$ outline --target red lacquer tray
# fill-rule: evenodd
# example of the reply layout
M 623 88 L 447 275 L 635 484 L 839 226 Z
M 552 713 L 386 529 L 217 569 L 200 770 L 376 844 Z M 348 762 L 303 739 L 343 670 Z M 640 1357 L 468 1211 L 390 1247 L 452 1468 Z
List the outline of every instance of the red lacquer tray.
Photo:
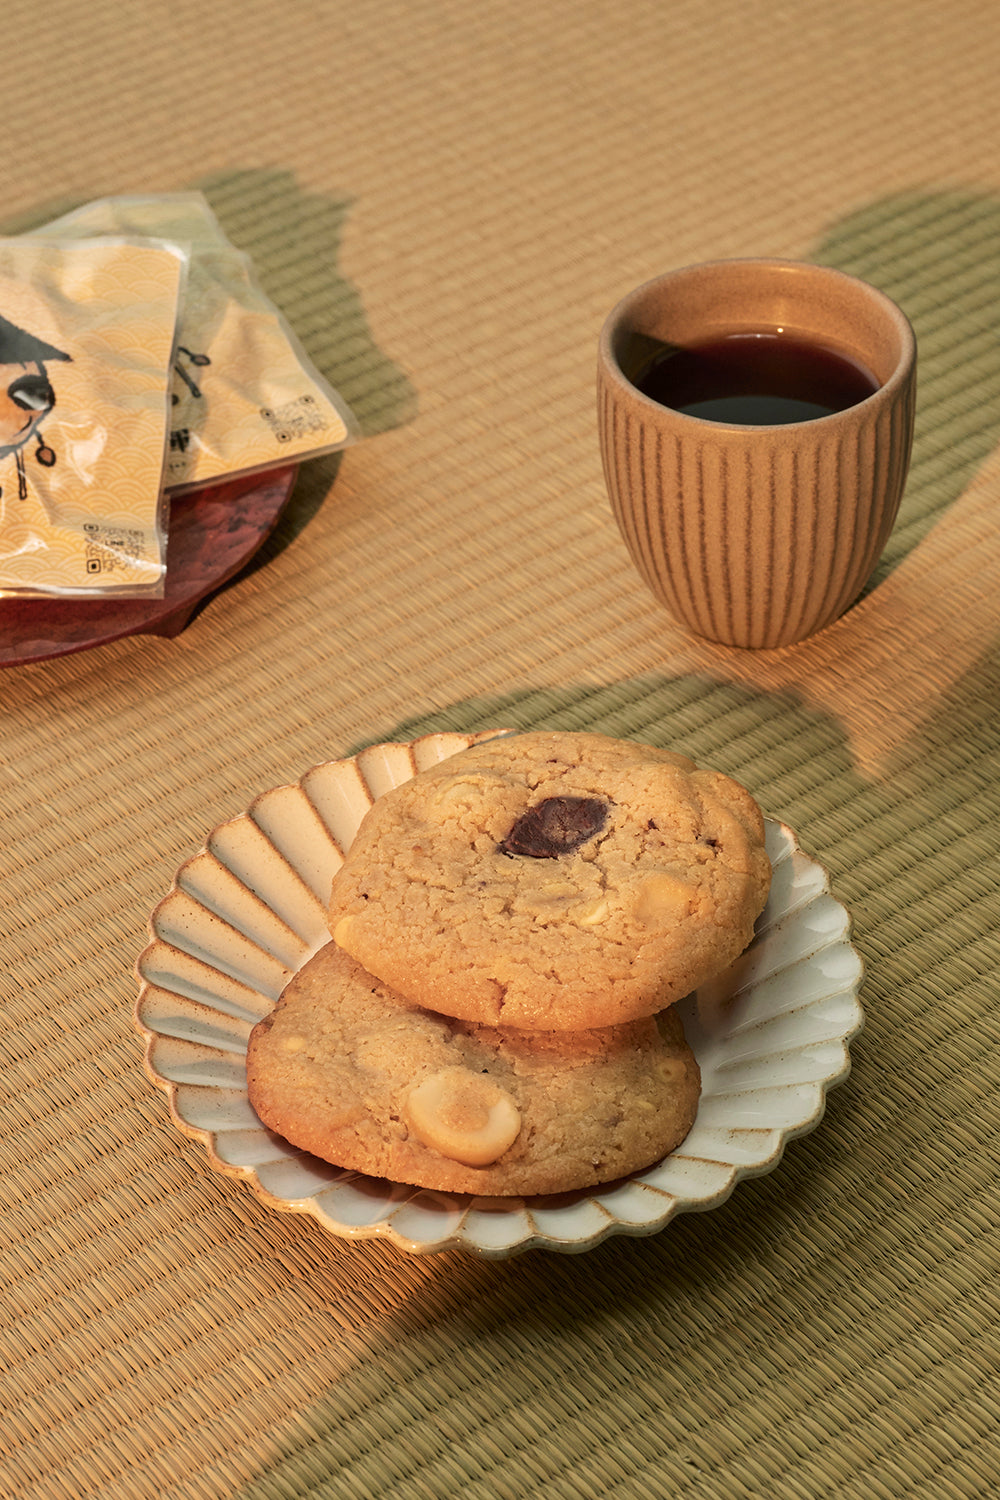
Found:
M 94 647 L 133 634 L 154 634 L 172 638 L 184 629 L 199 604 L 241 569 L 273 531 L 291 495 L 297 474 L 296 465 L 240 478 L 177 497 L 171 503 L 165 594 L 161 599 L 100 599 L 68 598 L 0 599 L 0 668 L 36 662 Z

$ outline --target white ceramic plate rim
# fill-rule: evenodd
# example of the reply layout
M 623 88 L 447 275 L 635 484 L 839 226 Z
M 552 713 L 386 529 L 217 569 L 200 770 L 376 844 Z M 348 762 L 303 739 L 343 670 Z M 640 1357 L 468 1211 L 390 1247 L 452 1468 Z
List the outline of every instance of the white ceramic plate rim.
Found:
M 248 1182 L 262 1201 L 282 1211 L 311 1215 L 335 1235 L 349 1239 L 383 1238 L 416 1255 L 456 1247 L 493 1259 L 541 1248 L 576 1254 L 615 1234 L 644 1235 L 658 1232 L 682 1212 L 711 1210 L 725 1202 L 740 1181 L 775 1169 L 788 1142 L 815 1129 L 824 1115 L 827 1092 L 850 1073 L 849 1042 L 864 1023 L 859 1000 L 862 964 L 851 943 L 849 914 L 832 896 L 824 869 L 804 854 L 788 827 L 767 819 L 767 839 L 776 877 L 752 947 L 730 974 L 679 1003 L 688 1037 L 702 1067 L 704 1086 L 698 1117 L 688 1139 L 661 1163 L 603 1188 L 545 1199 L 483 1199 L 383 1182 L 322 1164 L 262 1127 L 246 1097 L 245 1052 L 251 1024 L 269 1009 L 286 981 L 326 939 L 323 893 L 368 805 L 387 788 L 470 745 L 508 730 L 471 735 L 431 734 L 414 741 L 373 746 L 353 757 L 312 767 L 299 781 L 257 796 L 245 813 L 213 830 L 202 847 L 181 866 L 148 920 L 149 942 L 137 962 L 136 1023 L 145 1041 L 144 1067 L 152 1082 L 166 1093 L 175 1126 L 206 1147 L 213 1169 Z

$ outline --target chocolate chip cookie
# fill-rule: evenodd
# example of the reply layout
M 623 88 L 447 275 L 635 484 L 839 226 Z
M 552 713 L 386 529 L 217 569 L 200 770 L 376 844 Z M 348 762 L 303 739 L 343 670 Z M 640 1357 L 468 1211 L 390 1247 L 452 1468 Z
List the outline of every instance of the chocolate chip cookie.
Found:
M 310 960 L 285 990 L 273 1012 L 253 1028 L 247 1058 L 249 1098 L 263 1123 L 297 1146 L 342 1167 L 436 1189 L 494 1196 L 548 1194 L 607 1182 L 658 1161 L 685 1138 L 697 1113 L 700 1082 L 698 1067 L 675 1012 L 604 1029 L 565 1034 L 485 1026 L 444 1017 L 408 1004 L 331 943 Z
M 734 780 L 670 751 L 593 734 L 541 731 L 488 740 L 435 766 L 375 801 L 332 885 L 329 927 L 337 944 L 408 1000 L 433 1011 L 482 1023 L 545 1030 L 589 1029 L 655 1014 L 727 966 L 748 944 L 771 883 L 762 814 L 750 794 Z

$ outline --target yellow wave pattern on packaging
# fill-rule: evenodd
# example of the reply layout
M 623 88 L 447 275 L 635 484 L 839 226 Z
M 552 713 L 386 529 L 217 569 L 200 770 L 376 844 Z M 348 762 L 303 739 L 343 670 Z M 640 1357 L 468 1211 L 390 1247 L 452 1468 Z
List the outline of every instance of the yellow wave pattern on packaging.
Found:
M 0 592 L 162 595 L 165 543 L 160 521 L 164 458 L 169 431 L 172 358 L 186 257 L 176 248 L 115 238 L 58 242 L 24 237 L 0 240 Z
M 245 473 L 282 465 L 343 447 L 356 432 L 353 417 L 345 403 L 312 365 L 279 312 L 257 285 L 250 259 L 230 243 L 202 194 L 195 192 L 110 197 L 85 204 L 36 232 L 47 237 L 119 234 L 162 238 L 181 244 L 190 258 L 180 314 L 172 395 L 173 407 L 165 484 L 173 492 Z

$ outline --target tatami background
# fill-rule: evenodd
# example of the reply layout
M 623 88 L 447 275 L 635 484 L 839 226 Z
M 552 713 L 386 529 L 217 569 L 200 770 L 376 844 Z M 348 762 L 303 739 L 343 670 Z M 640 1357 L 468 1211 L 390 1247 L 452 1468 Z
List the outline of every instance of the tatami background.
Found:
M 102 194 L 202 189 L 317 363 L 357 411 L 365 437 L 341 457 L 306 465 L 277 535 L 175 641 L 145 636 L 0 674 L 0 1225 L 0 1496 L 46 1500 L 287 1500 L 292 1497 L 644 1500 L 972 1500 L 1000 1489 L 997 1268 L 1000 889 L 997 686 L 1000 666 L 1000 13 L 980 0 L 617 0 L 435 0 L 56 1 L 9 26 L 0 209 L 9 234 Z M 149 911 L 208 831 L 269 787 L 376 740 L 499 725 L 593 728 L 676 746 L 739 776 L 829 870 L 866 963 L 866 1027 L 820 1128 L 718 1210 L 575 1257 L 539 1252 L 498 1263 L 336 1240 L 313 1222 L 266 1208 L 176 1132 L 141 1066 L 132 973 Z M 638 281 L 689 260 L 762 253 L 821 260 L 867 276 L 899 300 L 917 328 L 921 360 L 917 445 L 903 512 L 866 599 L 814 642 L 762 657 L 694 642 L 643 593 L 613 526 L 600 471 L 594 409 L 595 342 L 606 311 Z

